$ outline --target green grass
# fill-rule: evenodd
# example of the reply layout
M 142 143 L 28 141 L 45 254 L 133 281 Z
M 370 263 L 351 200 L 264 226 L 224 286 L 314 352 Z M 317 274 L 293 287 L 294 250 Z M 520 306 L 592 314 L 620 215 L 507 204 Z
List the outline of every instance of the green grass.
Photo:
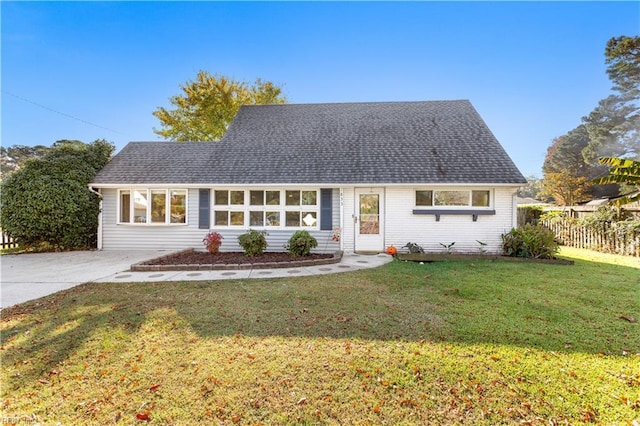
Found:
M 395 262 L 379 268 L 343 274 L 264 280 L 127 284 L 90 284 L 2 311 L 1 384 L 2 417 L 36 416 L 40 422 L 70 424 L 140 423 L 147 416 L 153 424 L 515 424 L 596 423 L 627 425 L 640 420 L 640 326 L 621 317 L 640 317 L 640 268 L 637 261 L 626 266 L 607 256 L 580 260 L 586 253 L 562 251 L 577 260 L 574 266 L 484 261 L 423 264 Z

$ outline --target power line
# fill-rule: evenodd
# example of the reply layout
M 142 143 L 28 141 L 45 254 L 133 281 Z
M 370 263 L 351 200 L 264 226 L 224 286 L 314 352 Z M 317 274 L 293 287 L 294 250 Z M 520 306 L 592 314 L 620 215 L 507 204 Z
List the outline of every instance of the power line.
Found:
M 127 136 L 126 134 L 116 130 L 96 124 L 69 114 L 58 111 L 54 109 L 31 100 L 4 90 L 1 90 L 2 93 L 13 97 L 41 108 L 58 114 L 71 119 L 78 121 L 82 123 L 125 136 Z

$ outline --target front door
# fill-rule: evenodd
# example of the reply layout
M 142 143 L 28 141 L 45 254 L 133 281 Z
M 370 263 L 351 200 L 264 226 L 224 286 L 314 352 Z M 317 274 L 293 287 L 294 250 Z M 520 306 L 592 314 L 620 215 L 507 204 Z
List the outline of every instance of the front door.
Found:
M 355 190 L 355 205 L 356 209 L 355 224 L 355 251 L 364 252 L 380 252 L 384 251 L 384 188 L 363 188 Z

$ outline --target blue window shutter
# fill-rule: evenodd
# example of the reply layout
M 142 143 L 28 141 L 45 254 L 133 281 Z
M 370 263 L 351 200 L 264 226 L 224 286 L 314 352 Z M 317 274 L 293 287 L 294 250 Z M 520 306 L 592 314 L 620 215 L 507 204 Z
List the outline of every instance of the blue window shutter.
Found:
M 199 189 L 199 229 L 210 229 L 210 189 Z
M 320 230 L 332 230 L 332 188 L 321 188 L 320 205 Z

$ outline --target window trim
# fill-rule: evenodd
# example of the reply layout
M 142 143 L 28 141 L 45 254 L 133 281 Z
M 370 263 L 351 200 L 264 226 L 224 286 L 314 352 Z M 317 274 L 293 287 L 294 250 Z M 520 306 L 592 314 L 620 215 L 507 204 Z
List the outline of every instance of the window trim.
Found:
M 117 192 L 116 209 L 116 225 L 143 226 L 149 226 L 153 227 L 164 226 L 185 226 L 189 225 L 189 201 L 189 190 L 185 188 L 146 188 L 137 186 L 126 188 L 118 188 Z M 179 191 L 184 193 L 184 222 L 173 222 L 171 216 L 171 196 L 173 191 Z M 165 211 L 165 218 L 164 222 L 153 222 L 151 214 L 153 208 L 151 198 L 153 193 L 157 194 L 164 193 L 165 203 L 164 209 Z M 134 195 L 135 191 L 145 194 L 147 203 L 146 208 L 145 222 L 135 222 L 135 199 Z M 127 192 L 129 196 L 129 221 L 122 221 L 122 195 Z

